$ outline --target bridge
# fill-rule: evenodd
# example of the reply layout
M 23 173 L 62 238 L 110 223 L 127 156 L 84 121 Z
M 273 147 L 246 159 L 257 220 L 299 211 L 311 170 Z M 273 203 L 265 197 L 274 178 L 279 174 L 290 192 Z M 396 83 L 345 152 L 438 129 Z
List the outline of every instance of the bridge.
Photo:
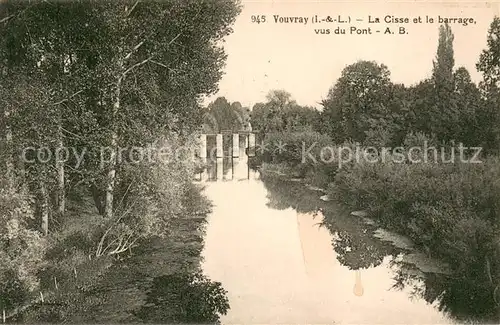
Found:
M 199 158 L 205 167 L 203 171 L 196 176 L 196 181 L 217 181 L 242 180 L 252 178 L 254 173 L 250 168 L 248 163 L 249 157 L 254 157 L 256 153 L 256 134 L 251 132 L 240 132 L 234 133 L 230 131 L 214 134 L 201 134 L 200 139 Z

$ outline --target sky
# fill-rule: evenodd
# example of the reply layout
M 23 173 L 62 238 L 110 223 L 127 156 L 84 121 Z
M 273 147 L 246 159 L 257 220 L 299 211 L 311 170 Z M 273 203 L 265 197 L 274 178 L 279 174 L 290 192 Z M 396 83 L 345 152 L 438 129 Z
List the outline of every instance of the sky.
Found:
M 233 27 L 234 32 L 225 38 L 223 45 L 228 56 L 223 76 L 219 84 L 219 92 L 204 101 L 208 103 L 223 95 L 231 102 L 238 101 L 248 107 L 263 101 L 270 90 L 281 89 L 288 91 L 299 104 L 320 107 L 319 103 L 327 94 L 346 66 L 360 60 L 368 60 L 385 64 L 390 69 L 392 82 L 412 85 L 430 76 L 438 42 L 439 16 L 453 18 L 473 18 L 475 23 L 464 26 L 458 23 L 451 24 L 454 35 L 455 67 L 465 66 L 476 83 L 482 79 L 475 67 L 481 51 L 485 48 L 488 28 L 495 15 L 500 15 L 500 2 L 444 1 L 325 1 L 262 0 L 256 1 L 242 0 L 242 10 Z M 307 23 L 275 23 L 275 15 L 282 17 L 308 17 Z M 351 23 L 311 23 L 315 14 L 321 19 L 329 16 L 333 19 L 351 20 Z M 386 15 L 411 19 L 409 24 L 387 23 L 383 20 Z M 362 29 L 371 28 L 372 34 L 350 34 L 350 27 Z M 265 22 L 252 22 L 252 16 L 266 16 Z M 346 29 L 346 34 L 340 35 L 332 33 L 338 27 Z M 330 29 L 330 34 L 316 34 L 314 29 Z M 398 34 L 399 26 L 404 26 L 407 34 Z M 378 17 L 382 23 L 368 23 L 369 15 L 372 21 Z M 435 23 L 426 23 L 426 16 L 435 18 Z M 420 16 L 423 23 L 413 23 L 413 19 Z M 383 34 L 387 26 L 395 33 Z

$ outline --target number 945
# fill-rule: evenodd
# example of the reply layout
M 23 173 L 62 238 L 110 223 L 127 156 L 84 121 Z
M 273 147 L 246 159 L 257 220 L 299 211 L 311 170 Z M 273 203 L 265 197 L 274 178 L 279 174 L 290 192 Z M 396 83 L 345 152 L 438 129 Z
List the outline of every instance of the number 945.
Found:
M 264 15 L 252 15 L 251 17 L 251 21 L 252 23 L 256 23 L 260 24 L 261 23 L 265 23 L 266 21 L 266 16 Z

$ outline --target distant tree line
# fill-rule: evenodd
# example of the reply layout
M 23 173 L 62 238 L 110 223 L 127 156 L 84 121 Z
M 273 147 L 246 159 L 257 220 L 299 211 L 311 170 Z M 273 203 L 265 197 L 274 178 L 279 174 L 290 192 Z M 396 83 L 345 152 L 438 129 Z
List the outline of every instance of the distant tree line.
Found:
M 219 133 L 225 131 L 237 132 L 238 131 L 250 131 L 251 128 L 250 123 L 250 109 L 242 106 L 240 102 L 235 102 L 231 103 L 224 97 L 218 97 L 214 102 L 210 103 L 207 107 L 203 109 L 203 129 L 205 133 Z
M 483 80 L 477 86 L 471 79 L 470 74 L 465 67 L 455 67 L 453 44 L 454 36 L 449 25 L 442 25 L 439 30 L 439 41 L 431 77 L 414 85 L 393 84 L 390 78 L 390 72 L 387 66 L 373 61 L 359 61 L 344 67 L 340 77 L 329 90 L 326 99 L 321 101 L 322 110 L 298 105 L 285 90 L 270 91 L 266 103 L 255 104 L 251 111 L 251 123 L 253 128 L 265 133 L 304 130 L 314 131 L 329 135 L 336 144 L 349 140 L 368 145 L 392 146 L 401 145 L 408 134 L 421 134 L 443 143 L 462 143 L 466 146 L 479 146 L 484 148 L 485 152 L 494 153 L 498 152 L 500 141 L 499 79 L 500 75 L 500 20 L 497 16 L 491 24 L 488 34 L 487 47 L 480 56 L 476 66 L 483 76 Z
M 453 45 L 454 36 L 449 25 L 440 26 L 439 39 L 436 57 L 433 63 L 432 77 L 411 86 L 391 83 L 389 70 L 385 65 L 367 61 L 360 61 L 345 68 L 340 78 L 331 89 L 323 103 L 322 122 L 321 131 L 331 135 L 337 142 L 348 138 L 361 143 L 372 142 L 383 145 L 400 145 L 406 135 L 412 133 L 423 133 L 442 142 L 459 142 L 472 146 L 481 146 L 490 151 L 498 151 L 498 136 L 499 112 L 498 107 L 499 49 L 499 18 L 494 18 L 489 31 L 487 47 L 482 53 L 477 64 L 477 70 L 483 74 L 483 81 L 478 85 L 472 82 L 469 72 L 463 67 L 455 68 Z

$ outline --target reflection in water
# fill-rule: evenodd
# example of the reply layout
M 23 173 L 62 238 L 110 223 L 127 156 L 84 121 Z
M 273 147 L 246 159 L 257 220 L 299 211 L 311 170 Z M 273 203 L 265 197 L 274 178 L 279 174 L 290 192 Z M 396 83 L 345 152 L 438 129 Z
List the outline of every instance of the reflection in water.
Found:
M 359 269 L 355 271 L 356 276 L 355 283 L 353 291 L 356 296 L 362 296 L 364 292 L 364 290 L 361 279 L 361 269 L 360 271 Z
M 430 303 L 442 296 L 443 288 L 430 281 L 428 276 L 422 274 L 415 278 L 408 277 L 408 273 L 394 261 L 398 253 L 394 247 L 373 237 L 369 226 L 320 200 L 318 192 L 306 190 L 300 183 L 264 178 L 263 181 L 250 179 L 244 182 L 212 182 L 207 185 L 206 192 L 215 205 L 209 219 L 205 241 L 203 271 L 213 280 L 220 281 L 227 291 L 231 308 L 221 320 L 224 324 L 331 323 L 446 323 L 452 322 L 445 312 Z M 418 292 L 412 297 L 413 288 L 421 284 L 434 287 L 435 292 L 439 292 L 432 301 Z M 395 286 L 395 281 L 406 276 L 402 286 Z
M 232 144 L 233 139 L 228 135 L 224 135 L 223 148 L 223 157 L 216 157 L 215 153 L 217 148 L 215 135 L 207 135 L 207 152 L 208 158 L 201 161 L 206 167 L 197 178 L 197 180 L 206 181 L 204 180 L 213 181 L 248 180 L 251 175 L 248 165 L 248 159 L 245 146 L 248 146 L 247 136 L 245 135 L 238 136 L 239 146 L 237 153 L 232 150 L 236 148 Z
M 496 308 L 491 298 L 491 289 L 486 283 L 483 287 L 480 282 L 474 278 L 470 278 L 459 276 L 452 277 L 441 274 L 428 273 L 424 276 L 416 269 L 414 265 L 404 262 L 403 257 L 399 256 L 390 263 L 395 272 L 394 277 L 394 289 L 401 290 L 407 287 L 411 287 L 411 297 L 422 297 L 429 302 L 436 302 L 439 310 L 453 315 L 458 319 L 466 320 L 472 318 L 478 319 L 482 321 L 492 321 L 495 317 L 494 311 Z
M 199 273 L 192 274 L 188 273 L 179 273 L 160 276 L 153 280 L 152 288 L 148 294 L 144 305 L 135 315 L 144 322 L 161 322 L 167 319 L 174 322 L 189 323 L 219 323 L 219 314 L 223 314 L 229 309 L 229 304 L 225 295 L 226 293 L 221 284 L 212 282 Z
M 206 239 L 204 272 L 212 278 L 222 283 L 229 292 L 231 309 L 223 321 L 227 323 L 286 323 L 377 322 L 381 323 L 412 322 L 450 323 L 452 318 L 459 320 L 478 319 L 486 321 L 494 309 L 490 288 L 480 286 L 473 276 L 452 277 L 441 274 L 440 265 L 419 260 L 418 254 L 408 253 L 411 247 L 399 248 L 374 236 L 375 226 L 351 215 L 333 203 L 320 200 L 321 192 L 307 189 L 302 183 L 267 176 L 261 181 L 254 178 L 248 165 L 249 159 L 247 155 L 248 137 L 239 136 L 239 152 L 233 151 L 231 139 L 224 149 L 224 158 L 209 160 L 206 173 L 210 181 L 234 181 L 209 183 L 206 193 L 216 206 L 209 220 Z M 207 142 L 207 152 L 216 147 L 215 138 Z
M 385 290 L 405 292 L 407 299 L 414 301 L 424 301 L 435 306 L 438 311 L 451 315 L 458 320 L 467 320 L 474 319 L 482 321 L 490 321 L 494 316 L 495 307 L 491 297 L 491 290 L 487 284 L 482 288 L 478 280 L 477 272 L 468 272 L 473 276 L 448 276 L 444 274 L 423 272 L 418 269 L 414 264 L 406 262 L 405 252 L 374 238 L 373 234 L 375 227 L 363 222 L 362 219 L 354 218 L 330 202 L 326 203 L 318 199 L 318 193 L 307 189 L 301 184 L 289 181 L 285 182 L 275 177 L 264 177 L 264 184 L 268 190 L 269 206 L 275 206 L 282 210 L 290 208 L 294 208 L 315 215 L 320 211 L 328 221 L 323 223 L 329 230 L 332 235 L 333 250 L 337 253 L 337 260 L 343 266 L 356 271 L 356 283 L 354 287 L 355 294 L 366 295 L 370 294 L 365 290 L 374 290 L 374 282 L 383 282 L 390 277 L 390 285 Z M 366 274 L 361 282 L 361 273 Z M 379 276 L 369 276 L 378 272 Z M 381 290 L 380 295 L 385 296 Z
M 335 262 L 335 254 L 328 244 L 331 240 L 330 234 L 326 231 L 318 226 L 322 220 L 321 216 L 317 215 L 313 216 L 309 213 L 303 213 L 297 212 L 297 223 L 303 258 L 303 262 L 308 276 L 317 279 L 329 277 L 334 271 L 336 263 Z M 326 245 L 318 245 L 318 242 L 326 243 Z

